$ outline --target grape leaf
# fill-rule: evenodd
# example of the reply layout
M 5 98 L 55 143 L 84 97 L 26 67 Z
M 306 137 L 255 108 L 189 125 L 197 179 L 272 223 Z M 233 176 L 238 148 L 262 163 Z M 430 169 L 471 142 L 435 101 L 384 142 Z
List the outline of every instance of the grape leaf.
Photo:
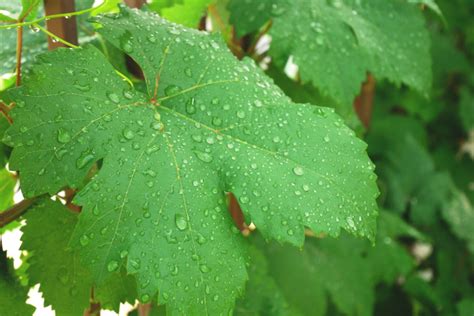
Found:
M 230 0 L 227 7 L 231 13 L 230 18 L 230 23 L 235 26 L 235 30 L 238 37 L 241 37 L 259 30 L 266 22 L 268 22 L 273 15 L 277 15 L 280 4 L 276 3 L 279 1 L 270 1 L 266 0 L 262 1 L 248 1 Z
M 431 61 L 429 49 L 430 40 L 421 11 L 417 6 L 398 0 L 383 1 L 373 0 L 369 1 L 339 0 L 332 1 L 320 0 L 300 0 L 294 1 L 274 0 L 269 2 L 274 6 L 271 31 L 272 41 L 269 54 L 280 68 L 284 67 L 289 57 L 292 56 L 296 64 L 301 66 L 299 70 L 303 82 L 311 82 L 324 94 L 347 106 L 352 104 L 354 97 L 359 93 L 361 84 L 365 81 L 367 71 L 372 72 L 377 79 L 385 78 L 398 85 L 405 84 L 425 95 L 429 95 L 431 84 Z M 257 15 L 259 21 L 262 17 L 256 9 L 254 14 L 248 14 L 246 10 L 240 9 L 232 12 L 231 20 L 235 22 L 236 29 L 255 29 L 253 18 Z M 253 0 L 252 4 L 254 8 L 262 6 L 261 1 Z M 236 4 L 230 8 L 239 7 L 242 1 L 233 0 Z M 251 6 L 246 1 L 245 6 Z
M 302 245 L 305 227 L 337 237 L 341 228 L 360 236 L 374 237 L 377 192 L 373 167 L 365 152 L 365 144 L 356 137 L 330 109 L 292 103 L 251 61 L 239 62 L 228 51 L 218 37 L 172 24 L 152 14 L 123 8 L 121 15 L 98 19 L 103 37 L 126 52 L 143 68 L 148 89 L 148 96 L 133 90 L 116 75 L 113 69 L 96 49 L 90 46 L 76 50 L 59 50 L 43 55 L 29 78 L 25 78 L 23 88 L 9 90 L 18 104 L 12 112 L 14 123 L 3 139 L 14 148 L 10 159 L 11 169 L 21 170 L 22 190 L 27 197 L 45 192 L 54 193 L 65 186 L 79 187 L 93 163 L 101 160 L 101 170 L 79 194 L 74 203 L 84 206 L 73 239 L 98 284 L 123 265 L 138 279 L 141 301 L 153 299 L 159 288 L 159 304 L 169 303 L 167 309 L 187 314 L 201 312 L 212 314 L 229 310 L 247 278 L 245 267 L 245 247 L 226 210 L 225 192 L 233 192 L 239 200 L 247 221 L 253 221 L 265 237 Z
M 245 297 L 238 300 L 234 311 L 234 315 L 244 315 L 248 316 L 253 315 L 299 315 L 297 311 L 291 309 L 275 281 L 271 276 L 268 270 L 268 264 L 265 256 L 257 247 L 253 246 L 249 248 L 251 261 L 249 268 L 249 281 L 247 284 Z
M 53 309 L 60 315 L 83 315 L 85 309 L 89 307 L 89 298 L 93 281 L 89 271 L 82 266 L 76 253 L 67 249 L 71 234 L 77 222 L 77 216 L 58 202 L 54 202 L 48 199 L 43 199 L 29 210 L 24 217 L 28 222 L 22 229 L 22 250 L 27 250 L 29 253 L 27 274 L 31 285 L 40 284 L 40 290 L 43 294 L 46 305 L 52 305 Z M 94 289 L 95 299 L 99 301 L 102 307 L 118 310 L 120 302 L 128 301 L 134 303 L 134 278 L 118 275 L 112 275 L 103 286 Z
M 287 247 L 282 247 L 274 244 L 264 247 L 268 263 L 270 274 L 276 282 L 291 308 L 303 315 L 327 315 L 329 306 L 327 295 L 335 305 L 338 311 L 345 315 L 372 315 L 376 286 L 381 283 L 392 284 L 400 276 L 406 276 L 414 268 L 414 261 L 403 247 L 395 240 L 399 237 L 406 236 L 417 238 L 424 238 L 421 234 L 394 215 L 386 211 L 380 212 L 376 247 L 374 247 L 367 242 L 345 235 L 336 240 L 328 238 L 321 239 L 309 238 L 306 242 L 303 250 Z
M 28 291 L 28 289 L 20 285 L 20 284 L 12 272 L 13 268 L 6 256 L 6 252 L 2 251 L 2 246 L 0 241 L 0 315 L 6 315 L 19 316 L 32 315 L 34 311 L 34 307 L 26 303 Z

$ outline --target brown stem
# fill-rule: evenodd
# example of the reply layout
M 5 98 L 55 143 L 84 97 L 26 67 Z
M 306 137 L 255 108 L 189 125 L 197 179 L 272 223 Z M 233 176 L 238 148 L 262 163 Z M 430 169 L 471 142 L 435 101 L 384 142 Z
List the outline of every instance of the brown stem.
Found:
M 92 287 L 90 291 L 90 297 L 89 304 L 90 302 L 89 308 L 85 310 L 83 315 L 86 316 L 98 316 L 100 315 L 101 307 L 100 303 L 96 302 L 95 299 L 94 292 L 94 288 Z
M 246 230 L 245 219 L 243 213 L 237 200 L 235 196 L 231 193 L 229 193 L 229 211 L 232 217 L 237 228 L 241 231 L 242 231 Z
M 21 26 L 17 28 L 17 37 L 16 58 L 16 86 L 19 86 L 21 83 L 21 64 L 23 40 L 23 27 Z M 20 22 L 24 22 L 21 20 L 17 21 Z
M 76 190 L 70 188 L 65 190 L 65 196 L 64 198 L 66 203 L 65 205 L 66 207 L 74 212 L 79 213 L 83 207 L 73 204 L 72 201 L 75 196 L 77 192 Z
M 354 108 L 360 120 L 366 129 L 370 126 L 370 122 L 372 114 L 374 94 L 375 92 L 375 80 L 373 75 L 367 73 L 367 79 L 362 86 L 360 95 L 355 98 L 354 103 Z
M 152 308 L 152 304 L 150 303 L 139 303 L 137 309 L 138 315 L 141 316 L 148 316 L 150 313 Z M 155 306 L 156 308 L 158 307 L 156 306 Z
M 9 114 L 10 108 L 5 103 L 1 102 L 0 103 L 0 113 L 2 113 L 11 125 L 13 122 L 13 121 Z
M 25 199 L 6 210 L 0 213 L 0 228 L 4 227 L 8 224 L 19 218 L 36 200 L 38 198 L 32 198 L 28 199 Z

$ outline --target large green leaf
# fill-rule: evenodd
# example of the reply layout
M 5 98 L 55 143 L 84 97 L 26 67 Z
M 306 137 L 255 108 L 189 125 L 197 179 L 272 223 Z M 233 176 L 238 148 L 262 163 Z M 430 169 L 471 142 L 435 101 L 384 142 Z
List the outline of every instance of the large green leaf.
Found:
M 214 314 L 229 310 L 246 280 L 244 243 L 227 212 L 225 192 L 233 192 L 239 200 L 247 220 L 254 222 L 265 237 L 302 245 L 305 227 L 337 237 L 341 228 L 360 236 L 374 237 L 377 192 L 373 167 L 365 152 L 365 147 L 330 109 L 293 103 L 250 61 L 240 62 L 234 58 L 216 36 L 184 28 L 147 13 L 125 9 L 120 16 L 100 18 L 102 35 L 135 59 L 145 73 L 148 95 L 133 90 L 119 78 L 101 54 L 93 47 L 76 50 L 60 49 L 42 56 L 22 88 L 10 90 L 18 106 L 11 112 L 15 123 L 3 139 L 14 148 L 10 162 L 11 168 L 21 172 L 22 189 L 26 196 L 56 192 L 65 186 L 79 187 L 94 162 L 102 160 L 100 171 L 74 200 L 83 208 L 73 241 L 99 284 L 125 264 L 128 272 L 136 275 L 142 301 L 149 301 L 159 291 L 159 304 L 168 303 L 168 311 Z
M 294 1 L 280 0 L 267 1 L 266 7 L 260 0 L 244 1 L 234 0 L 228 8 L 240 8 L 232 12 L 231 19 L 235 24 L 237 29 L 254 30 L 256 21 L 260 22 L 267 16 L 255 8 L 265 8 L 271 5 L 273 18 L 270 33 L 272 39 L 270 54 L 277 65 L 283 68 L 291 55 L 298 66 L 303 82 L 311 82 L 325 94 L 348 106 L 352 104 L 353 99 L 360 92 L 360 86 L 365 80 L 367 71 L 372 72 L 378 80 L 385 78 L 398 85 L 403 83 L 426 95 L 430 92 L 431 82 L 431 61 L 429 49 L 430 41 L 421 10 L 415 5 L 399 0 L 380 1 L 376 0 L 365 1 L 347 0 L 298 0 Z M 247 12 L 254 7 L 252 15 Z
M 66 208 L 59 202 L 54 202 L 48 199 L 43 199 L 26 213 L 25 217 L 27 221 L 26 226 L 22 227 L 22 249 L 29 252 L 27 275 L 31 286 L 40 283 L 40 290 L 43 294 L 46 305 L 51 305 L 58 315 L 83 315 L 85 309 L 89 307 L 89 297 L 94 283 L 89 271 L 82 266 L 79 260 L 78 254 L 68 249 L 68 243 L 77 221 L 78 216 Z M 94 289 L 96 300 L 100 302 L 102 307 L 118 310 L 119 304 L 125 301 L 134 302 L 134 280 L 130 277 L 118 275 L 113 275 L 100 287 Z

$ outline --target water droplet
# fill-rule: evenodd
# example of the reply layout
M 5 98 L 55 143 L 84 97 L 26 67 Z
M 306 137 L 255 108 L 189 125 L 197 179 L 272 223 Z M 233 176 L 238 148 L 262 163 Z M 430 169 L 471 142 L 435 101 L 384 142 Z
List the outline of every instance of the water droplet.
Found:
M 244 204 L 245 204 L 249 202 L 249 198 L 247 196 L 243 196 L 239 198 L 240 202 Z
M 80 91 L 82 92 L 86 92 L 90 90 L 91 88 L 92 87 L 88 84 L 80 85 L 82 84 L 77 83 L 73 85 L 75 86 L 74 87 Z
M 151 127 L 155 130 L 162 131 L 164 128 L 164 124 L 162 122 L 158 122 L 156 121 L 151 123 Z
M 178 86 L 174 85 L 170 85 L 165 88 L 165 95 L 168 96 L 174 95 L 177 94 L 181 90 Z
M 76 167 L 80 169 L 84 168 L 87 164 L 94 160 L 94 155 L 88 152 L 84 152 L 76 161 Z
M 246 115 L 244 111 L 238 111 L 237 113 L 237 117 L 242 119 L 245 118 Z
M 182 231 L 186 229 L 188 226 L 187 220 L 185 216 L 181 214 L 177 213 L 175 216 L 175 223 L 177 228 Z
M 298 176 L 300 176 L 304 174 L 304 171 L 302 167 L 298 166 L 296 167 L 294 167 L 293 170 L 294 174 Z
M 62 268 L 59 269 L 57 273 L 57 277 L 60 282 L 61 283 L 65 285 L 69 282 L 69 277 L 67 268 L 62 267 Z
M 255 106 L 258 107 L 262 107 L 263 105 L 262 101 L 258 100 L 255 100 L 254 103 Z
M 98 216 L 100 213 L 99 209 L 97 205 L 95 205 L 93 209 L 93 211 L 92 211 L 95 216 Z
M 110 92 L 108 94 L 107 92 L 107 96 L 112 102 L 116 103 L 119 103 L 120 99 L 118 95 L 114 93 Z
M 185 71 L 185 75 L 189 77 L 192 77 L 192 70 L 190 68 L 186 68 Z
M 123 135 L 125 139 L 129 140 L 133 139 L 135 135 L 134 136 L 134 132 L 131 129 L 127 128 L 126 128 L 122 131 L 122 135 Z
M 196 112 L 195 102 L 195 98 L 192 98 L 188 100 L 186 104 L 186 111 L 188 114 L 192 114 Z
M 141 297 L 141 301 L 144 303 L 146 303 L 150 301 L 150 296 L 147 294 L 143 294 Z
M 199 160 L 200 160 L 207 163 L 211 162 L 213 159 L 211 155 L 207 153 L 198 151 L 195 151 L 195 154 Z
M 107 266 L 107 270 L 110 272 L 116 271 L 117 270 L 119 265 L 117 261 L 113 260 L 109 262 Z
M 89 244 L 90 240 L 88 236 L 87 235 L 83 235 L 79 238 L 81 239 L 79 240 L 81 245 L 83 246 L 87 246 Z
M 124 90 L 123 93 L 124 97 L 127 99 L 132 99 L 134 94 L 133 91 L 128 90 Z
M 63 144 L 67 143 L 71 140 L 71 136 L 70 135 L 65 129 L 61 128 L 57 130 L 57 138 L 58 142 L 63 143 Z

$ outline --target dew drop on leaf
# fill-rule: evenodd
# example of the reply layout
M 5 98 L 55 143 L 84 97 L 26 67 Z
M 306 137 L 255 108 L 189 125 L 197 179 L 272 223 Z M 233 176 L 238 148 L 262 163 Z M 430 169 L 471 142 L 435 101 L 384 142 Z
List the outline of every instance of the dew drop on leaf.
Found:
M 185 216 L 179 213 L 178 212 L 175 216 L 175 223 L 177 228 L 182 231 L 186 229 L 188 225 L 187 220 Z
M 201 265 L 200 266 L 200 271 L 204 273 L 206 273 L 210 271 L 210 269 L 207 265 L 203 264 Z
M 65 129 L 61 128 L 59 128 L 57 134 L 57 138 L 58 142 L 63 143 L 63 144 L 67 143 L 71 140 L 71 136 L 70 135 Z
M 186 109 L 185 107 L 187 113 L 190 114 L 194 114 L 196 111 L 195 102 L 195 98 L 191 98 L 187 101 L 186 105 Z
M 80 169 L 84 168 L 87 164 L 94 160 L 94 155 L 90 154 L 92 153 L 85 152 L 87 153 L 83 153 L 76 161 L 76 167 Z
M 117 261 L 113 260 L 109 262 L 107 266 L 107 270 L 110 272 L 116 271 L 117 270 L 119 265 Z
M 178 86 L 174 85 L 170 85 L 165 88 L 165 95 L 168 96 L 174 95 L 177 94 L 181 90 Z
M 135 135 L 133 131 L 131 129 L 127 128 L 126 128 L 122 131 L 122 135 L 123 135 L 125 139 L 129 140 L 133 139 Z
M 146 303 L 150 300 L 150 296 L 147 294 L 143 294 L 141 297 L 141 301 L 144 303 Z
M 207 153 L 199 151 L 195 151 L 195 154 L 198 159 L 204 162 L 208 163 L 212 161 L 213 159 L 211 155 Z
M 87 246 L 89 244 L 90 240 L 88 236 L 86 235 L 82 235 L 80 238 L 80 244 L 83 246 Z
M 115 103 L 119 103 L 120 99 L 119 97 L 116 93 L 110 92 L 112 93 L 107 93 L 107 98 L 108 96 L 109 100 Z
M 302 176 L 304 173 L 304 171 L 302 167 L 300 166 L 295 167 L 293 169 L 293 173 L 298 176 Z

